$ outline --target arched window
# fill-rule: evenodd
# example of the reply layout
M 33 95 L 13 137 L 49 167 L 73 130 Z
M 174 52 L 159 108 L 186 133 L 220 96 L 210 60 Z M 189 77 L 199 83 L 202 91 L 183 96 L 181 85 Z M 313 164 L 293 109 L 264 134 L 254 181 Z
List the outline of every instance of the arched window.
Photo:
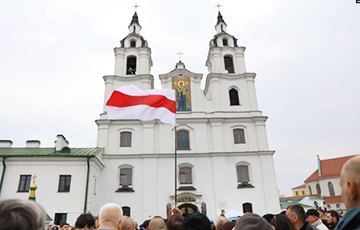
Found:
M 312 195 L 312 190 L 310 185 L 308 186 L 309 192 L 309 194 Z
M 224 57 L 225 71 L 226 69 L 227 73 L 235 73 L 234 70 L 233 60 L 232 56 L 228 55 Z
M 234 142 L 236 144 L 241 144 L 245 143 L 245 136 L 244 129 L 235 129 L 233 130 Z
M 180 180 L 180 184 L 192 184 L 192 168 L 190 167 L 181 167 L 179 171 Z
M 321 188 L 319 184 L 316 184 L 316 186 L 317 194 L 321 194 Z
M 176 132 L 176 148 L 179 150 L 188 150 L 190 149 L 189 142 L 189 132 L 185 130 L 181 130 Z
M 243 211 L 244 215 L 246 213 L 252 213 L 253 212 L 252 205 L 251 203 L 243 203 L 242 207 L 243 205 Z
M 240 105 L 239 100 L 238 91 L 235 89 L 233 88 L 229 90 L 230 105 L 233 106 Z
M 334 188 L 332 183 L 330 182 L 328 182 L 328 187 L 330 196 L 335 196 Z
M 127 186 L 132 185 L 132 169 L 130 168 L 123 168 L 121 169 L 120 170 L 120 186 Z
M 130 41 L 130 47 L 136 47 L 136 42 L 137 41 L 134 40 Z
M 223 42 L 223 46 L 228 46 L 228 41 L 225 37 L 222 41 Z
M 134 56 L 129 56 L 128 58 L 127 56 L 127 61 L 126 74 L 129 75 L 135 75 L 136 73 L 136 57 Z
M 236 166 L 238 182 L 249 182 L 249 173 L 248 166 L 246 165 L 238 165 Z
M 120 135 L 120 147 L 131 147 L 131 132 L 121 132 Z
M 122 208 L 123 214 L 123 216 L 127 216 L 130 217 L 130 214 L 131 208 L 127 206 L 123 206 Z

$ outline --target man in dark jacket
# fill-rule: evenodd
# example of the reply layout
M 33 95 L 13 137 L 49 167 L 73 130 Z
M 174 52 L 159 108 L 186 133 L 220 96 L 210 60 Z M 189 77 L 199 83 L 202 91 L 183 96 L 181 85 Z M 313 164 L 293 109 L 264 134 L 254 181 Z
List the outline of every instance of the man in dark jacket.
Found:
M 329 230 L 334 230 L 336 227 L 339 221 L 339 215 L 336 211 L 332 210 L 330 210 L 326 215 L 326 219 L 328 226 Z
M 342 170 L 340 177 L 340 184 L 342 192 L 341 193 L 342 199 L 347 209 L 346 213 L 343 219 L 339 223 L 335 229 L 342 230 L 360 230 L 360 217 L 359 219 L 360 213 L 360 155 L 359 155 L 352 158 L 345 163 Z
M 301 205 L 297 204 L 296 204 L 289 206 L 286 211 L 286 216 L 290 219 L 294 226 L 296 230 L 316 230 L 316 228 L 312 226 L 309 222 L 306 221 L 306 217 L 304 209 Z

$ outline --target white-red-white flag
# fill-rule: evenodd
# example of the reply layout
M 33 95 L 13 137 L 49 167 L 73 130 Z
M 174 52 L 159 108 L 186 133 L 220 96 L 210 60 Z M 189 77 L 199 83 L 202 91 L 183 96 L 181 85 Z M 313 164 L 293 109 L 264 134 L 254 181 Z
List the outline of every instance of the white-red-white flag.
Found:
M 153 120 L 158 119 L 163 123 L 170 124 L 174 126 L 176 125 L 176 119 L 175 112 L 176 114 L 175 103 L 175 91 L 172 89 L 159 89 L 147 90 L 145 91 L 133 85 L 127 85 L 119 88 L 115 90 L 109 99 L 106 104 L 107 112 L 107 116 L 109 120 L 118 119 L 137 119 L 145 121 Z

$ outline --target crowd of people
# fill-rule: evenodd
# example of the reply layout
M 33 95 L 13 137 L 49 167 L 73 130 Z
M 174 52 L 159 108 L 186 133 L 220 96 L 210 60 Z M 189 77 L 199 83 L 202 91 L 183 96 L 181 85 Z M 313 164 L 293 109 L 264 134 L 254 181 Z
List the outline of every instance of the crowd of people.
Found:
M 184 217 L 178 208 L 173 208 L 173 215 L 167 220 L 160 216 L 156 216 L 149 220 L 144 221 L 140 226 L 131 218 L 127 216 L 123 216 L 121 207 L 117 204 L 113 203 L 108 203 L 102 206 L 99 212 L 99 216 L 95 217 L 88 213 L 81 214 L 77 219 L 74 225 L 63 223 L 59 226 L 50 223 L 47 230 L 91 230 L 95 229 L 100 230 L 274 230 L 325 230 L 329 229 L 344 230 L 360 230 L 360 154 L 346 162 L 342 170 L 340 178 L 340 184 L 342 191 L 342 199 L 347 209 L 346 214 L 342 217 L 335 211 L 331 210 L 326 213 L 322 210 L 310 209 L 305 212 L 304 208 L 298 204 L 294 204 L 288 207 L 287 210 L 275 215 L 271 214 L 267 214 L 262 217 L 253 213 L 247 213 L 230 222 L 224 215 L 219 216 L 215 223 L 209 220 L 207 216 L 201 213 L 197 212 L 189 214 Z M 0 200 L 0 230 L 40 230 L 44 229 L 45 219 L 46 214 L 43 208 L 37 203 L 33 201 L 21 200 Z

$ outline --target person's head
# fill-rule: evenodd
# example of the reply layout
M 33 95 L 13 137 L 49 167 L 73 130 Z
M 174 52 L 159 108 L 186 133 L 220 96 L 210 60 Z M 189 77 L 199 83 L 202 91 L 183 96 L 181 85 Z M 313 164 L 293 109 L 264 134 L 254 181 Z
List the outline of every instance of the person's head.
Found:
M 147 229 L 149 224 L 150 220 L 146 220 L 140 225 L 140 229 L 141 228 Z
M 166 225 L 164 219 L 160 217 L 155 217 L 149 222 L 148 229 L 151 230 L 164 230 L 166 229 Z
M 122 210 L 120 206 L 114 203 L 107 203 L 100 208 L 99 215 L 99 221 L 100 227 L 106 227 L 114 229 L 118 229 L 122 215 Z
M 166 224 L 167 225 L 167 229 L 170 230 L 181 230 L 183 222 L 184 222 L 184 217 L 180 215 L 172 215 L 168 220 Z
M 224 230 L 231 230 L 235 227 L 236 223 L 237 222 L 226 222 L 223 227 Z
M 237 216 L 236 222 L 238 222 L 241 218 L 241 216 Z
M 295 230 L 295 229 L 291 221 L 287 216 L 283 214 L 278 214 L 276 218 L 275 227 L 276 230 Z
M 340 177 L 340 183 L 342 200 L 347 208 L 353 208 L 360 205 L 360 155 L 359 155 L 350 159 L 344 164 Z
M 210 221 L 204 214 L 197 212 L 196 212 L 186 216 L 183 223 L 182 230 L 211 230 L 211 226 Z
M 254 229 L 269 230 L 273 230 L 272 226 L 262 217 L 256 214 L 252 213 L 245 213 L 240 220 L 236 223 L 235 230 L 250 230 Z
M 59 227 L 57 225 L 53 225 L 50 229 L 51 230 L 59 230 Z
M 54 222 L 53 221 L 49 222 L 49 223 L 47 227 L 48 230 L 50 230 L 51 227 L 54 226 Z
M 274 215 L 270 213 L 263 215 L 263 218 L 268 221 L 268 223 L 272 224 L 271 223 L 271 222 L 274 217 Z
M 42 230 L 45 224 L 45 220 L 46 214 L 43 208 L 39 204 L 34 201 L 14 199 L 7 200 L 0 200 L 0 230 L 11 229 L 34 230 Z
M 225 216 L 221 216 L 221 214 L 217 221 L 217 228 L 215 229 L 219 230 L 223 230 L 223 225 L 228 221 L 226 217 Z
M 305 213 L 305 212 L 302 206 L 298 204 L 293 204 L 288 207 L 286 211 L 286 215 L 290 220 L 293 224 L 296 229 L 300 229 L 304 224 L 306 220 Z
M 81 230 L 87 230 L 93 228 L 95 228 L 95 218 L 89 213 L 83 213 L 85 214 L 81 214 L 77 219 L 75 223 L 75 228 Z
M 71 230 L 70 224 L 66 223 L 62 223 L 61 225 L 60 223 L 60 230 Z
M 97 215 L 98 216 L 94 216 L 95 222 L 95 229 L 98 229 L 100 227 L 99 220 L 99 216 Z
M 133 219 L 127 216 L 123 216 L 121 219 L 120 226 L 120 230 L 133 230 L 134 226 L 135 228 L 135 224 L 133 220 Z
M 328 211 L 328 212 L 326 216 L 326 220 L 328 224 L 335 224 L 339 222 L 339 215 L 336 211 L 332 210 Z
M 313 209 L 309 209 L 306 213 L 306 217 L 307 219 L 311 224 L 319 220 L 320 216 L 319 218 L 319 212 L 317 210 Z

